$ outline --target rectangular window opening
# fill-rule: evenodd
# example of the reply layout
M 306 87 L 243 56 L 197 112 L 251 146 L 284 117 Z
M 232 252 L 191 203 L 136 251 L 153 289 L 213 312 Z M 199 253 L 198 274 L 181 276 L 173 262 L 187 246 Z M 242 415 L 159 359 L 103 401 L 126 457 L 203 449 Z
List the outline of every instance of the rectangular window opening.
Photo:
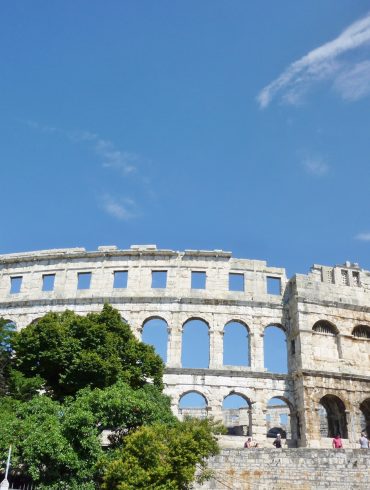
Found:
M 355 271 L 352 271 L 353 282 L 354 286 L 360 286 L 360 277 L 359 272 Z
M 192 271 L 191 274 L 191 289 L 206 289 L 206 272 L 196 271 Z
M 281 293 L 281 279 L 276 277 L 267 277 L 267 293 L 273 295 L 280 295 Z
M 345 285 L 349 285 L 349 277 L 348 270 L 342 269 L 341 272 L 341 276 L 342 284 Z
M 114 277 L 113 288 L 116 289 L 122 289 L 127 288 L 128 272 L 129 271 L 114 271 Z
M 15 294 L 20 293 L 22 284 L 22 280 L 23 278 L 22 276 L 18 276 L 16 277 L 11 277 L 11 281 L 10 292 L 11 294 Z
M 77 289 L 82 290 L 90 289 L 91 280 L 92 274 L 91 272 L 79 272 L 78 275 L 78 282 Z
M 243 292 L 244 290 L 244 274 L 240 273 L 229 273 L 229 291 L 239 291 Z
M 152 271 L 152 288 L 166 288 L 167 282 L 167 271 Z
M 55 274 L 44 274 L 42 277 L 42 291 L 52 291 L 54 290 Z

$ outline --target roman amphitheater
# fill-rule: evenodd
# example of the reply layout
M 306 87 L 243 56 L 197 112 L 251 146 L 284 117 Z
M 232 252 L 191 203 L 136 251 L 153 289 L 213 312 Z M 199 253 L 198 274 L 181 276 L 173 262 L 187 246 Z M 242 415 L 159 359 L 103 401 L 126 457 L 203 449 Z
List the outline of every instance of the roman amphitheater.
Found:
M 267 433 L 273 429 L 286 432 L 286 447 L 311 448 L 330 448 L 333 435 L 341 433 L 346 448 L 356 448 L 360 432 L 366 429 L 370 435 L 370 273 L 352 262 L 332 267 L 314 265 L 308 275 L 298 274 L 288 280 L 284 268 L 269 267 L 264 261 L 233 258 L 231 253 L 220 250 L 206 251 L 186 250 L 182 252 L 158 249 L 153 244 L 121 250 L 114 246 L 100 246 L 97 251 L 87 251 L 82 248 L 59 249 L 0 256 L 0 315 L 21 329 L 50 311 L 59 312 L 69 308 L 82 315 L 100 310 L 105 302 L 111 303 L 131 326 L 136 336 L 140 339 L 147 325 L 155 320 L 165 326 L 166 352 L 165 390 L 172 400 L 173 411 L 180 417 L 189 412 L 199 416 L 212 416 L 225 422 L 231 435 L 224 437 L 224 446 L 240 445 L 241 436 L 251 435 L 261 446 L 272 446 Z M 183 365 L 183 337 L 189 325 L 195 321 L 198 329 L 207 331 L 207 366 L 187 367 Z M 273 327 L 279 329 L 285 340 L 287 373 L 276 373 L 266 370 L 264 362 L 264 332 Z M 224 343 L 230 326 L 245 329 L 247 361 L 243 366 L 224 365 Z M 245 405 L 238 409 L 225 409 L 224 402 L 229 396 L 239 396 Z M 203 399 L 203 406 L 184 407 L 180 404 L 190 393 Z M 278 400 L 277 404 L 269 404 L 269 400 Z

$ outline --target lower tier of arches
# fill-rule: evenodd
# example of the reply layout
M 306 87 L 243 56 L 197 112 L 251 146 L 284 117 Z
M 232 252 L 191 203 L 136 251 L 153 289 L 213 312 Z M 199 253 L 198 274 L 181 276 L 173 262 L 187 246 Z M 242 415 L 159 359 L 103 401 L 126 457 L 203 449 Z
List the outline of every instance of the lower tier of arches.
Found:
M 285 439 L 290 447 L 331 447 L 333 437 L 338 434 L 343 438 L 345 448 L 358 447 L 358 442 L 361 432 L 366 431 L 370 437 L 370 383 L 366 381 L 353 381 L 347 384 L 342 380 L 334 381 L 329 375 L 317 381 L 315 389 L 311 391 L 304 378 L 294 378 L 290 376 L 274 375 L 264 372 L 235 376 L 234 373 L 216 370 L 184 369 L 167 369 L 164 379 L 166 388 L 165 392 L 171 397 L 173 413 L 181 419 L 186 416 L 211 417 L 222 422 L 226 427 L 229 435 L 250 437 L 262 445 L 271 445 L 271 438 L 279 434 Z

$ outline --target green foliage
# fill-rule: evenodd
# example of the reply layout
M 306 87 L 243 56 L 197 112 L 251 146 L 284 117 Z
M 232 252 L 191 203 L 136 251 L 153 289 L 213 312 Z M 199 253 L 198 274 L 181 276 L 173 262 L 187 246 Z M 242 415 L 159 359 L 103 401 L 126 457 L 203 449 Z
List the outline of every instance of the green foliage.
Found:
M 148 385 L 136 390 L 120 380 L 116 385 L 103 389 L 94 389 L 86 388 L 77 393 L 76 398 L 69 397 L 62 403 L 43 395 L 36 396 L 26 403 L 7 397 L 0 399 L 0 457 L 5 458 L 10 443 L 14 444 L 12 463 L 13 468 L 30 478 L 40 488 L 59 489 L 58 482 L 63 481 L 68 489 L 91 488 L 100 478 L 102 469 L 97 463 L 104 457 L 101 445 L 101 434 L 104 429 L 112 429 L 116 444 L 109 448 L 108 453 L 113 451 L 122 441 L 122 435 L 127 433 L 144 424 L 152 424 L 160 422 L 170 426 L 178 423 L 171 412 L 169 399 L 153 386 Z
M 161 490 L 183 490 L 188 489 L 190 484 L 194 479 L 195 473 L 198 468 L 200 479 L 206 468 L 205 460 L 208 456 L 217 454 L 218 450 L 217 442 L 212 434 L 212 426 L 208 420 L 187 419 L 183 422 L 170 427 L 160 424 L 149 427 L 144 426 L 129 435 L 124 439 L 122 449 L 117 452 L 117 457 L 107 464 L 107 469 L 104 477 L 103 488 L 107 490 L 151 489 Z
M 157 388 L 162 388 L 163 363 L 152 347 L 138 341 L 132 333 L 129 326 L 121 320 L 119 312 L 106 304 L 101 313 L 92 314 L 82 317 L 70 311 L 61 314 L 51 313 L 47 314 L 36 323 L 30 325 L 16 334 L 13 343 L 15 354 L 15 370 L 22 374 L 33 386 L 37 384 L 40 378 L 44 381 L 44 388 L 53 398 L 60 399 L 68 395 L 74 395 L 79 390 L 87 386 L 104 388 L 113 384 L 119 379 L 123 379 L 134 388 L 141 388 L 150 379 Z M 14 385 L 12 393 L 16 394 L 18 388 Z M 19 379 L 24 384 L 24 379 L 14 376 L 15 380 Z M 29 380 L 38 377 L 33 383 Z M 19 390 L 22 394 L 22 386 Z
M 9 377 L 11 360 L 11 350 L 12 352 L 11 344 L 15 329 L 14 324 L 5 319 L 0 317 L 0 397 L 6 394 L 8 390 Z
M 93 490 L 100 488 L 121 490 L 147 487 L 151 489 L 187 489 L 197 469 L 199 475 L 206 475 L 204 459 L 217 452 L 217 445 L 212 434 L 216 428 L 210 421 L 187 420 L 181 423 L 172 415 L 169 398 L 161 393 L 162 387 L 163 362 L 152 347 L 139 342 L 117 311 L 105 304 L 102 312 L 81 317 L 70 311 L 60 314 L 50 313 L 18 333 L 13 333 L 7 321 L 0 320 L 0 358 L 1 363 L 0 395 L 0 460 L 5 461 L 10 443 L 13 447 L 12 471 L 26 482 L 33 482 L 39 489 L 56 490 Z M 101 437 L 104 430 L 110 430 L 110 446 L 103 451 Z

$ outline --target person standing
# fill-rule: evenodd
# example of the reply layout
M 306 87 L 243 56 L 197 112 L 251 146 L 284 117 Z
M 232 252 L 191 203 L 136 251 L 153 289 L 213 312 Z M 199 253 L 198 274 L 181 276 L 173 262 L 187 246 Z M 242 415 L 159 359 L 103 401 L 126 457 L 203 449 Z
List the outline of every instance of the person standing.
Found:
M 368 449 L 370 446 L 369 440 L 368 439 L 365 434 L 365 432 L 361 432 L 361 435 L 359 440 L 360 448 L 363 449 Z
M 340 449 L 343 448 L 342 440 L 340 434 L 338 434 L 333 438 L 332 443 L 332 447 L 336 449 Z
M 281 435 L 282 434 L 278 433 L 276 438 L 273 443 L 273 444 L 275 447 L 276 448 L 282 448 L 282 444 Z

